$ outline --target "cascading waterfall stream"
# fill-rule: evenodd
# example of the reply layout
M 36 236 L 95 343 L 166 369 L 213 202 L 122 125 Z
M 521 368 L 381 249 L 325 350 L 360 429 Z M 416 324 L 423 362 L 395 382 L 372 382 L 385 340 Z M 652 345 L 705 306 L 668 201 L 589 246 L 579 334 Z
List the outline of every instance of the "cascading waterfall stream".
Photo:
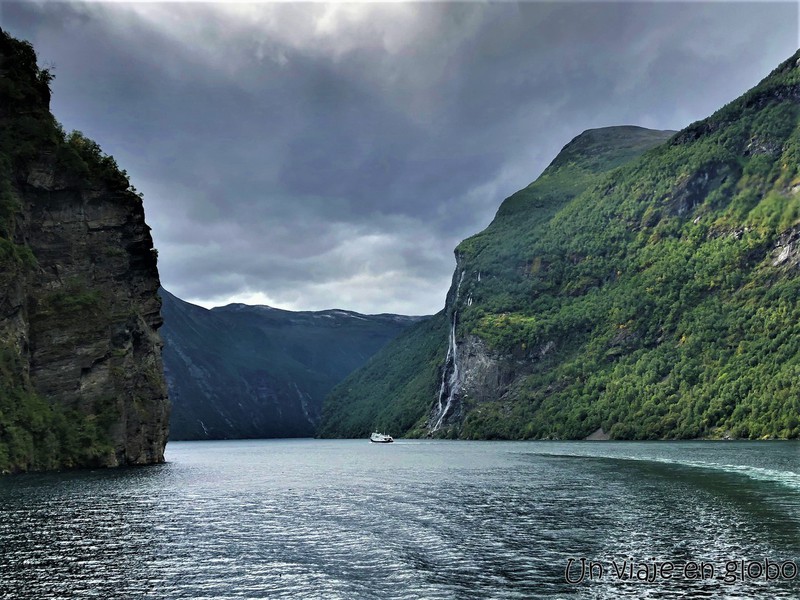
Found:
M 458 368 L 456 335 L 457 317 L 458 313 L 457 308 L 461 285 L 464 279 L 465 271 L 462 270 L 457 287 L 453 307 L 453 314 L 450 332 L 448 350 L 437 402 L 437 411 L 438 417 L 432 431 L 434 432 L 440 429 L 444 418 L 450 411 L 457 387 L 458 381 Z M 447 377 L 448 367 L 451 360 L 453 365 L 449 378 Z M 447 393 L 447 400 L 443 403 L 445 393 Z
M 445 368 L 442 375 L 442 379 L 438 396 L 437 414 L 441 415 L 443 410 L 443 406 L 442 401 L 447 389 L 447 378 L 446 374 L 448 365 L 452 354 L 452 343 L 449 343 L 445 363 Z M 452 326 L 451 329 L 451 334 L 450 338 L 452 339 Z

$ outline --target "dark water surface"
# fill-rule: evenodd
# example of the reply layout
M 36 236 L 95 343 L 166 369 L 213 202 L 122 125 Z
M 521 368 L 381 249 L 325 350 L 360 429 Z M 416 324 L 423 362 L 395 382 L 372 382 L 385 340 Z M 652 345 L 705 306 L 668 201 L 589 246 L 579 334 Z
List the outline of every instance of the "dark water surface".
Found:
M 800 447 L 792 442 L 684 442 L 666 443 L 458 442 L 400 441 L 386 446 L 357 441 L 284 440 L 169 443 L 166 465 L 134 469 L 19 476 L 0 478 L 0 598 L 408 598 L 443 599 L 456 598 L 800 598 Z M 673 563 L 652 580 L 621 579 L 614 568 L 627 571 L 631 561 Z M 594 579 L 572 584 L 565 581 L 565 569 L 572 558 L 571 579 L 581 577 L 581 558 L 595 562 Z M 705 579 L 692 580 L 690 561 L 705 562 Z M 772 580 L 758 574 L 765 560 L 785 567 L 769 567 Z

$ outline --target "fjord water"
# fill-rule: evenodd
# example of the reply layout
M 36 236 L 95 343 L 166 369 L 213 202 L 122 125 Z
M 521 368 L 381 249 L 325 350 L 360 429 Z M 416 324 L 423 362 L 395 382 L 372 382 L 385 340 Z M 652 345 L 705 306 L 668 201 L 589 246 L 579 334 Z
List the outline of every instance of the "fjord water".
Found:
M 731 561 L 800 563 L 800 444 L 789 442 L 656 442 L 649 443 L 581 442 L 446 442 L 402 440 L 385 446 L 363 441 L 279 440 L 169 443 L 166 464 L 143 468 L 13 476 L 0 479 L 0 596 L 12 598 L 96 597 L 101 598 L 426 598 L 800 598 L 800 576 L 724 581 L 725 565 Z M 620 578 L 613 569 L 629 562 L 673 561 L 672 577 L 643 581 Z M 604 566 L 603 576 L 573 584 L 565 580 L 565 566 L 573 558 L 571 579 L 579 579 L 581 557 Z M 715 565 L 715 577 L 689 581 L 679 569 L 691 560 Z

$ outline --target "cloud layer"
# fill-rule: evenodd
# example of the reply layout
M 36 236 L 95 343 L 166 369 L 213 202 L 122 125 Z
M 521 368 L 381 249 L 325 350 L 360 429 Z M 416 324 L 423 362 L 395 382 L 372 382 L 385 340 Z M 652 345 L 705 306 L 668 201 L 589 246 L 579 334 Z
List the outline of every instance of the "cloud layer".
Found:
M 586 128 L 623 124 L 675 130 L 709 114 L 756 83 L 798 47 L 798 6 L 793 3 L 520 3 L 255 4 L 6 2 L 0 6 L 0 22 L 6 30 L 35 44 L 42 63 L 55 63 L 53 111 L 68 129 L 80 129 L 116 157 L 145 196 L 145 207 L 159 251 L 162 281 L 175 295 L 207 306 L 242 300 L 292 309 L 346 308 L 366 312 L 433 313 L 442 307 L 454 264 L 454 245 L 487 225 L 503 198 L 532 181 L 566 142 Z

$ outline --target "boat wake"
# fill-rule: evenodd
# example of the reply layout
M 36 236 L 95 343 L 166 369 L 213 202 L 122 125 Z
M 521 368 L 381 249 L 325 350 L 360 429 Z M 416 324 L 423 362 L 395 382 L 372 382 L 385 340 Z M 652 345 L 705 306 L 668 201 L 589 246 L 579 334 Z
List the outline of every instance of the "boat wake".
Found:
M 760 481 L 779 483 L 796 491 L 800 492 L 800 472 L 767 468 L 749 465 L 740 465 L 706 461 L 678 459 L 663 457 L 624 455 L 585 453 L 576 452 L 542 453 L 537 452 L 536 455 L 560 458 L 593 458 L 605 460 L 611 460 L 658 463 L 698 469 L 704 469 L 742 475 Z

